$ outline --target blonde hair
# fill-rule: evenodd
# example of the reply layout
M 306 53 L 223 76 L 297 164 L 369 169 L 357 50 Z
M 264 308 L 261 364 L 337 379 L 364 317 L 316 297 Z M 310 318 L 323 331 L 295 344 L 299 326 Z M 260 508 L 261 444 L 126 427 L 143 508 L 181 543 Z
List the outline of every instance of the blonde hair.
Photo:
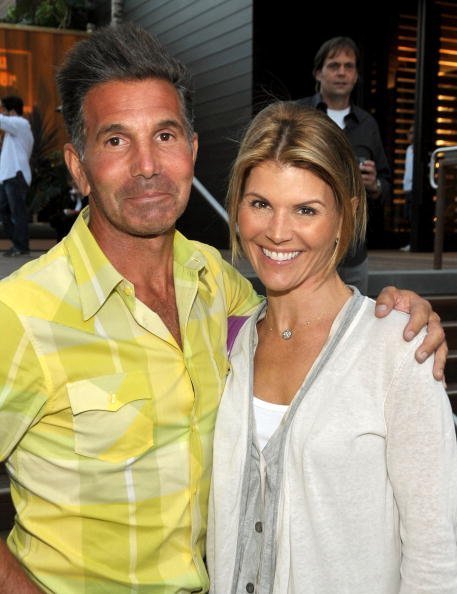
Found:
M 233 260 L 239 255 L 241 248 L 237 232 L 237 221 L 239 205 L 243 197 L 247 179 L 253 168 L 266 161 L 274 161 L 281 165 L 286 165 L 309 170 L 329 185 L 333 192 L 337 210 L 342 220 L 340 237 L 327 267 L 327 272 L 336 268 L 350 247 L 354 247 L 364 240 L 366 228 L 366 195 L 359 167 L 351 147 L 344 133 L 326 114 L 314 108 L 301 106 L 293 102 L 280 101 L 271 104 L 258 113 L 247 129 L 241 142 L 237 157 L 233 165 L 228 188 L 227 201 L 232 252 Z M 354 196 L 358 201 L 353 204 Z

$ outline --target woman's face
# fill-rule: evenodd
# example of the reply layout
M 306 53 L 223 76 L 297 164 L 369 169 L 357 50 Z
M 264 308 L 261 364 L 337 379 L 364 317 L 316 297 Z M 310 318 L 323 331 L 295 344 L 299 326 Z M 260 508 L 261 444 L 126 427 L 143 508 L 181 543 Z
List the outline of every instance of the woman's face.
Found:
M 335 249 L 335 241 L 339 235 L 341 217 L 336 208 L 336 204 L 332 190 L 322 179 L 310 171 L 292 166 L 284 166 L 272 161 L 267 161 L 254 168 L 247 179 L 244 194 L 240 203 L 238 214 L 239 233 L 243 249 L 260 279 L 269 292 L 289 292 L 303 285 L 312 286 L 323 278 L 322 274 Z

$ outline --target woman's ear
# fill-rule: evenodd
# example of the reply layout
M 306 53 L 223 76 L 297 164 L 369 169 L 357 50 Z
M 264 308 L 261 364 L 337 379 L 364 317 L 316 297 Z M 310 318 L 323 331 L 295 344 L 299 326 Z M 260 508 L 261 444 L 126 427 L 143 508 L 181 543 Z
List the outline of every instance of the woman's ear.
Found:
M 352 211 L 353 215 L 355 215 L 359 204 L 359 198 L 355 196 L 351 198 Z

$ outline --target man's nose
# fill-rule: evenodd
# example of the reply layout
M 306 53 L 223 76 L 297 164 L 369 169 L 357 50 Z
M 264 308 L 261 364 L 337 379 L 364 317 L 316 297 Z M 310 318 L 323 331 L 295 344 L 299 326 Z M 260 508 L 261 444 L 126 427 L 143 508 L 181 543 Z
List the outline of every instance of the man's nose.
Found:
M 145 142 L 137 145 L 136 150 L 134 151 L 131 168 L 131 172 L 132 176 L 141 176 L 148 179 L 160 173 L 160 159 L 157 148 L 154 147 L 152 143 Z

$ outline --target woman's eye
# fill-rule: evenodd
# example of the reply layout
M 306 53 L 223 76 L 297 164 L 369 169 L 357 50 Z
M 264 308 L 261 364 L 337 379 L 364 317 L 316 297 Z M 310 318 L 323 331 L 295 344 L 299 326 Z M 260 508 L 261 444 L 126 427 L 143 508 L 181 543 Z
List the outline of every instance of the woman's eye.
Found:
M 307 215 L 310 216 L 315 214 L 315 210 L 312 208 L 307 206 L 303 206 L 298 209 L 298 213 L 303 215 Z
M 268 203 L 264 201 L 260 200 L 254 200 L 251 202 L 251 206 L 258 209 L 262 209 L 267 207 L 268 205 Z

